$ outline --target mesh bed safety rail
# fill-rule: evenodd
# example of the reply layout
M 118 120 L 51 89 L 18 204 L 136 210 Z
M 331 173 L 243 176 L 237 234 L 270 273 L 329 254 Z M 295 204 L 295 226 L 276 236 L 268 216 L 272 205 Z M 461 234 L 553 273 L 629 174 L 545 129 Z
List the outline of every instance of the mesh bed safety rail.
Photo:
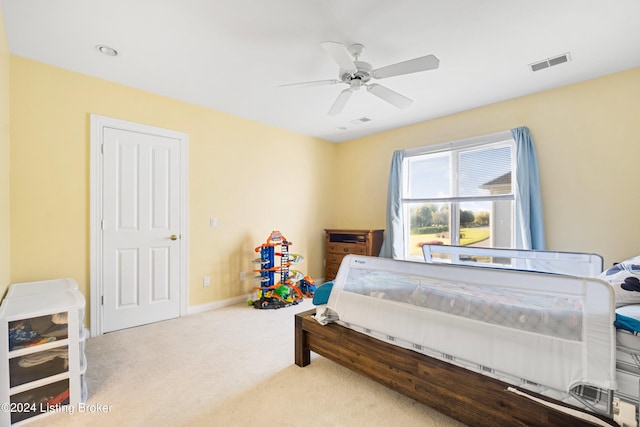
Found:
M 437 265 L 349 255 L 343 260 L 327 305 L 328 311 L 342 322 L 374 331 L 485 366 L 497 368 L 511 375 L 559 390 L 569 391 L 576 385 L 585 384 L 604 389 L 615 389 L 615 342 L 613 292 L 606 283 L 596 279 L 533 273 L 513 270 L 480 269 L 453 265 Z

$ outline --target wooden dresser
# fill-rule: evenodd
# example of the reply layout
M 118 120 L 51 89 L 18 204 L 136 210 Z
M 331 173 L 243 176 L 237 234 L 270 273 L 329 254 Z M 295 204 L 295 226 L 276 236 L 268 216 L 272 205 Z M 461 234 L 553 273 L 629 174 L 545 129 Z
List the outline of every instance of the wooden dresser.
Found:
M 356 230 L 334 229 L 325 229 L 326 239 L 325 281 L 333 280 L 337 274 L 341 262 L 345 255 L 350 254 L 355 254 L 369 256 L 378 256 L 380 252 L 383 241 L 384 230 Z

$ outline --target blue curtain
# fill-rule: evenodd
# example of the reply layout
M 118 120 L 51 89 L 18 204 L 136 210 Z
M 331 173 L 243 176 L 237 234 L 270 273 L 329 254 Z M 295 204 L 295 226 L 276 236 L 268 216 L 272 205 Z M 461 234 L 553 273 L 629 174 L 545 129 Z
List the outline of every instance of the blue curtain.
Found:
M 517 164 L 516 189 L 517 194 L 516 213 L 516 248 L 541 250 L 545 250 L 545 240 L 538 170 L 536 156 L 532 139 L 528 127 L 521 127 L 510 130 L 516 143 L 516 160 Z
M 380 254 L 381 257 L 396 259 L 404 259 L 405 255 L 403 226 L 402 199 L 402 164 L 405 157 L 405 150 L 398 150 L 393 153 L 388 189 L 387 202 L 387 211 L 385 235 Z

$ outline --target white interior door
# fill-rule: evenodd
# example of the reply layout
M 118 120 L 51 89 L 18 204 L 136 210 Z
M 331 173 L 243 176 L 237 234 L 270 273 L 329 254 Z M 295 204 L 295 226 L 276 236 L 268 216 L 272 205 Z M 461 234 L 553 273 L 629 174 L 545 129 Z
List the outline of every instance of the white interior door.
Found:
M 139 129 L 104 126 L 101 131 L 102 142 L 100 151 L 102 175 L 100 221 L 99 230 L 101 245 L 97 279 L 101 286 L 101 294 L 98 308 L 101 312 L 101 324 L 100 333 L 112 331 L 173 318 L 180 316 L 184 293 L 183 289 L 184 248 L 183 242 L 184 210 L 182 145 L 183 141 L 171 134 L 167 135 L 143 127 Z

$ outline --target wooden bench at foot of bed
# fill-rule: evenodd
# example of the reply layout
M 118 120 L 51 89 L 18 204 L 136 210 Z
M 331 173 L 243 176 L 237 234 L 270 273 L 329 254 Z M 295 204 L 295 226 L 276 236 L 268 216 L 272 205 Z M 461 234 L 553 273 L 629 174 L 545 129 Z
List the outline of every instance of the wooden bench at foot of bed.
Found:
M 509 384 L 404 348 L 398 347 L 336 324 L 320 325 L 312 317 L 316 310 L 311 310 L 295 315 L 295 364 L 302 367 L 309 364 L 311 351 L 372 379 L 394 390 L 464 423 L 475 426 L 542 426 L 593 426 L 594 424 L 546 406 L 507 390 Z M 564 406 L 561 402 L 551 400 L 535 393 L 526 392 L 540 399 Z M 602 416 L 597 416 L 610 425 L 617 426 L 612 420 Z

